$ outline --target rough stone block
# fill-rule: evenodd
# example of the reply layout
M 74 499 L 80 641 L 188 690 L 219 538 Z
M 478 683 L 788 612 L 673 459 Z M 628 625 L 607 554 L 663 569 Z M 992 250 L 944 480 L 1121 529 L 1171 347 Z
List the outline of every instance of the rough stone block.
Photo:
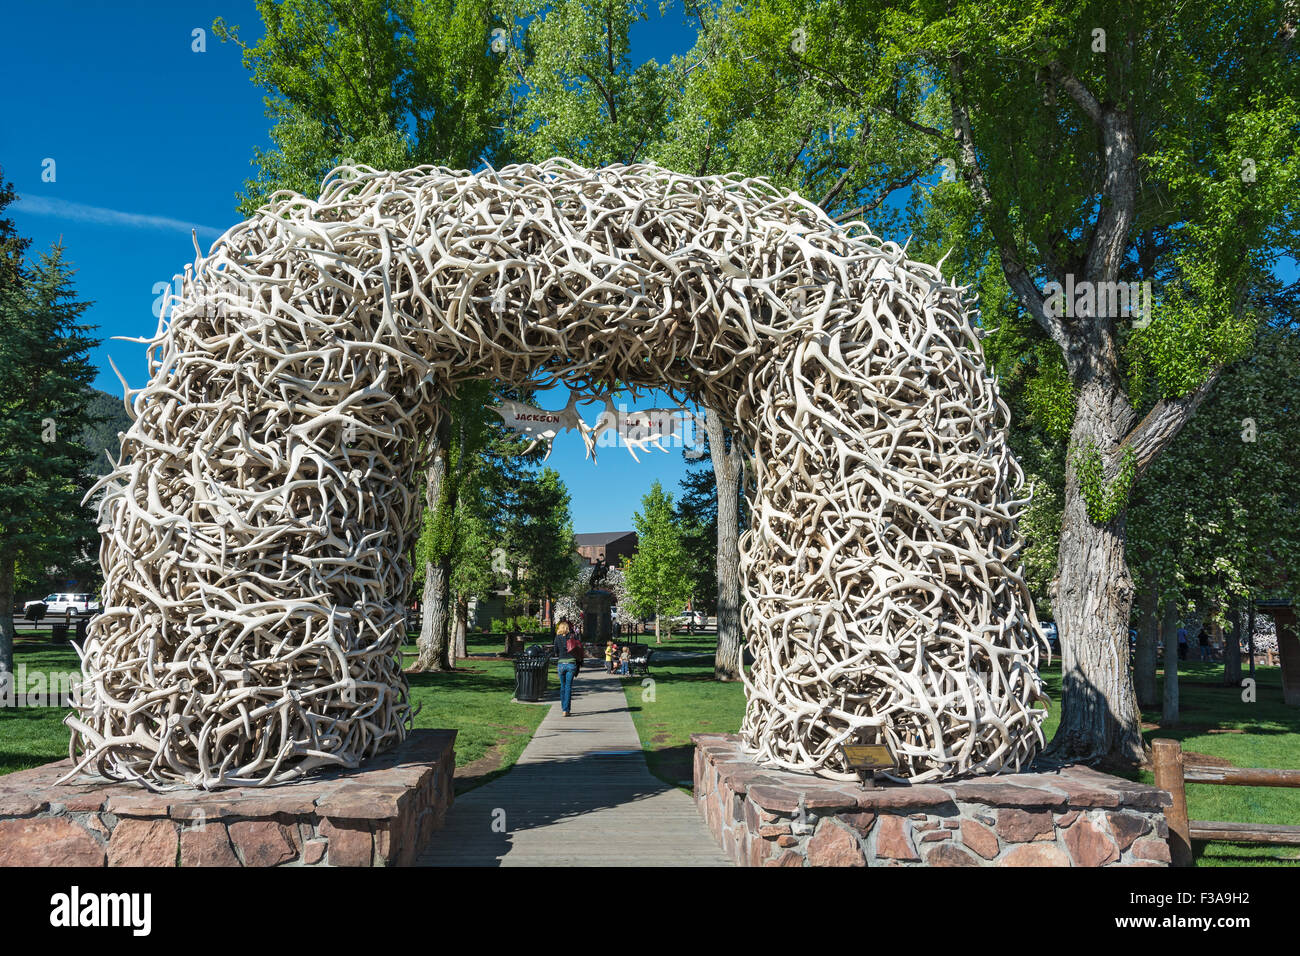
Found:
M 178 837 L 176 826 L 170 819 L 124 819 L 114 828 L 107 849 L 107 862 L 109 866 L 152 867 L 175 867 L 177 863 Z
M 956 867 L 961 866 L 980 866 L 979 861 L 966 851 L 951 843 L 941 843 L 927 850 L 925 861 L 928 866 Z
M 267 867 L 279 865 L 295 859 L 297 855 L 294 845 L 285 827 L 273 820 L 239 821 L 229 825 L 230 839 L 239 852 L 245 867 Z
M 809 865 L 817 867 L 858 867 L 866 865 L 866 860 L 859 846 L 858 841 L 852 830 L 842 827 L 829 818 L 821 821 L 816 832 L 809 841 L 807 847 L 807 857 Z
M 1022 843 L 1029 842 L 1041 835 L 1054 835 L 1054 826 L 1053 815 L 1049 812 L 1032 812 L 1014 808 L 1006 808 L 999 811 L 996 828 L 998 834 L 1003 840 L 1013 843 Z
M 1070 865 L 1070 858 L 1066 852 L 1054 845 L 1038 843 L 1030 843 L 1014 847 L 999 860 L 996 865 L 1011 867 L 1064 867 Z
M 322 822 L 320 829 L 321 835 L 327 839 L 329 844 L 329 862 L 330 866 L 353 867 L 367 867 L 373 865 L 373 838 L 368 826 L 358 826 L 354 821 L 348 820 L 333 821 L 328 819 Z
M 904 817 L 893 814 L 883 814 L 878 819 L 876 830 L 876 838 L 875 855 L 884 859 L 915 861 L 920 859 L 913 844 L 909 831 L 909 822 Z
M 199 828 L 183 830 L 179 837 L 180 863 L 181 867 L 239 867 L 240 863 L 232 848 L 226 826 L 219 822 L 210 822 Z
M 103 867 L 106 861 L 106 851 L 89 832 L 67 818 L 28 818 L 0 821 L 0 866 L 43 867 L 48 866 L 71 867 Z
M 980 856 L 986 860 L 993 860 L 999 853 L 999 842 L 995 833 L 987 827 L 974 820 L 968 819 L 961 821 L 961 835 L 963 843 Z

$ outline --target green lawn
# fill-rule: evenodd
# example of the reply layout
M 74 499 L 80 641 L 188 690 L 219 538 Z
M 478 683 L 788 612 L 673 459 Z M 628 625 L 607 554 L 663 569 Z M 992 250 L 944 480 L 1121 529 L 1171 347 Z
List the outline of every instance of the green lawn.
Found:
M 681 632 L 660 645 L 654 645 L 652 636 L 638 638 L 659 650 L 699 652 L 702 657 L 657 665 L 652 654 L 650 672 L 654 682 L 652 686 L 643 686 L 643 678 L 625 679 L 625 693 L 651 772 L 668 782 L 690 790 L 693 771 L 693 746 L 689 735 L 704 732 L 736 732 L 744 715 L 745 700 L 743 684 L 739 681 L 724 683 L 713 680 L 713 657 L 717 643 L 715 634 L 689 635 Z
M 514 685 L 512 662 L 503 660 L 465 660 L 452 673 L 408 675 L 412 705 L 420 707 L 413 724 L 418 728 L 453 728 L 458 730 L 456 745 L 456 789 L 459 794 L 504 773 L 515 762 L 548 709 L 543 706 L 511 703 Z M 69 733 L 62 723 L 65 709 L 53 708 L 0 708 L 0 774 L 37 766 L 67 756 Z M 24 665 L 30 681 L 31 674 L 78 670 L 77 656 L 70 646 L 19 640 L 15 649 L 15 666 Z M 501 649 L 503 641 L 493 635 L 473 636 L 468 640 L 470 653 L 490 653 Z M 404 649 L 415 650 L 413 643 Z
M 1160 711 L 1144 711 L 1144 738 L 1168 737 L 1181 741 L 1184 751 L 1243 767 L 1300 768 L 1300 709 L 1284 706 L 1278 668 L 1257 668 L 1257 702 L 1242 703 L 1240 688 L 1221 688 L 1222 665 L 1180 662 L 1181 720 L 1179 727 L 1160 727 Z M 643 702 L 640 680 L 628 681 L 624 688 L 652 773 L 676 786 L 691 781 L 693 754 L 689 735 L 698 732 L 737 732 L 743 717 L 744 695 L 741 683 L 723 684 L 712 681 L 712 654 L 717 642 L 715 635 L 681 635 L 660 646 L 664 649 L 704 651 L 708 656 L 697 660 L 651 665 L 656 700 Z M 1189 816 L 1197 820 L 1300 824 L 1300 789 L 1230 787 L 1194 784 L 1187 787 Z M 1295 848 L 1196 843 L 1193 848 L 1199 865 L 1300 864 L 1300 852 Z M 1059 664 L 1042 671 L 1053 708 L 1043 727 L 1049 741 L 1058 726 L 1061 683 Z M 1150 771 L 1135 771 L 1124 775 L 1152 784 Z

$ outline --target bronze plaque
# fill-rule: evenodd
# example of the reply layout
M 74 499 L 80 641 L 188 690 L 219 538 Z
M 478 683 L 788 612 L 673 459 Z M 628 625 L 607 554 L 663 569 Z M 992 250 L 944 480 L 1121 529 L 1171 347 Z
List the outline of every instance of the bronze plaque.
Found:
M 849 767 L 855 770 L 877 770 L 894 769 L 895 763 L 893 756 L 886 744 L 843 744 L 842 750 Z

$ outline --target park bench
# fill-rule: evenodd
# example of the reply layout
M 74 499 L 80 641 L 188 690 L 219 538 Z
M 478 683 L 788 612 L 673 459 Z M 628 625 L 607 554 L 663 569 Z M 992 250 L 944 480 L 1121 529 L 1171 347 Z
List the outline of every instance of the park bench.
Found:
M 648 676 L 649 661 L 654 649 L 646 645 L 634 643 L 629 645 L 630 649 L 629 660 L 629 670 L 633 675 Z
M 1217 785 L 1244 786 L 1300 787 L 1300 770 L 1203 766 L 1185 763 L 1179 741 L 1163 738 L 1152 741 L 1155 786 L 1171 793 L 1172 805 L 1165 809 L 1172 866 L 1192 866 L 1191 840 L 1204 840 L 1271 845 L 1300 846 L 1300 826 L 1188 820 L 1185 787 L 1186 782 Z

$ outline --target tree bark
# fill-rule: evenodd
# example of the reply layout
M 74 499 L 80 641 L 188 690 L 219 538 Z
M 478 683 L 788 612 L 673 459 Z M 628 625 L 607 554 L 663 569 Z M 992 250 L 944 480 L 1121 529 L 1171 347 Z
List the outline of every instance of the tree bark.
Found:
M 734 440 L 728 450 L 724 425 L 720 417 L 710 409 L 705 418 L 717 488 L 717 539 L 716 562 L 717 584 L 717 647 L 715 653 L 714 678 L 720 681 L 733 681 L 741 679 L 742 657 L 742 639 L 740 623 L 741 586 L 739 574 L 739 498 L 742 467 L 740 449 Z
M 1125 553 L 1126 514 L 1123 508 L 1105 524 L 1092 521 L 1080 483 L 1078 450 L 1094 445 L 1108 463 L 1117 457 L 1119 439 L 1124 432 L 1122 391 L 1118 396 L 1104 384 L 1096 380 L 1081 388 L 1067 461 L 1064 513 L 1053 602 L 1061 640 L 1063 689 L 1061 722 L 1047 752 L 1053 757 L 1094 762 L 1104 759 L 1122 765 L 1138 765 L 1143 759 L 1139 709 L 1129 668 L 1128 632 L 1133 590 Z
M 417 642 L 418 655 L 413 671 L 448 671 L 451 667 L 448 651 L 448 609 L 450 593 L 450 559 L 444 557 L 426 562 L 421 633 Z M 427 474 L 426 495 L 426 508 L 436 509 L 440 502 L 442 484 L 446 476 L 446 441 L 440 441 Z
M 1165 607 L 1163 633 L 1164 650 L 1163 673 L 1164 679 L 1162 727 L 1174 727 L 1179 723 L 1178 640 L 1179 610 L 1175 599 L 1169 597 Z
M 467 635 L 468 601 L 462 598 L 458 598 L 455 602 L 454 637 L 451 657 L 453 666 L 456 660 L 468 658 L 467 645 Z
M 1153 708 L 1159 704 L 1159 694 L 1156 676 L 1156 650 L 1159 627 L 1158 596 L 1154 587 L 1148 587 L 1139 597 L 1140 613 L 1134 670 L 1134 680 L 1138 702 L 1141 707 Z
M 1240 687 L 1242 678 L 1240 637 L 1243 629 L 1243 623 L 1245 616 L 1244 609 L 1238 604 L 1232 611 L 1230 622 L 1230 627 L 1224 630 L 1224 677 L 1223 682 L 1225 686 Z

